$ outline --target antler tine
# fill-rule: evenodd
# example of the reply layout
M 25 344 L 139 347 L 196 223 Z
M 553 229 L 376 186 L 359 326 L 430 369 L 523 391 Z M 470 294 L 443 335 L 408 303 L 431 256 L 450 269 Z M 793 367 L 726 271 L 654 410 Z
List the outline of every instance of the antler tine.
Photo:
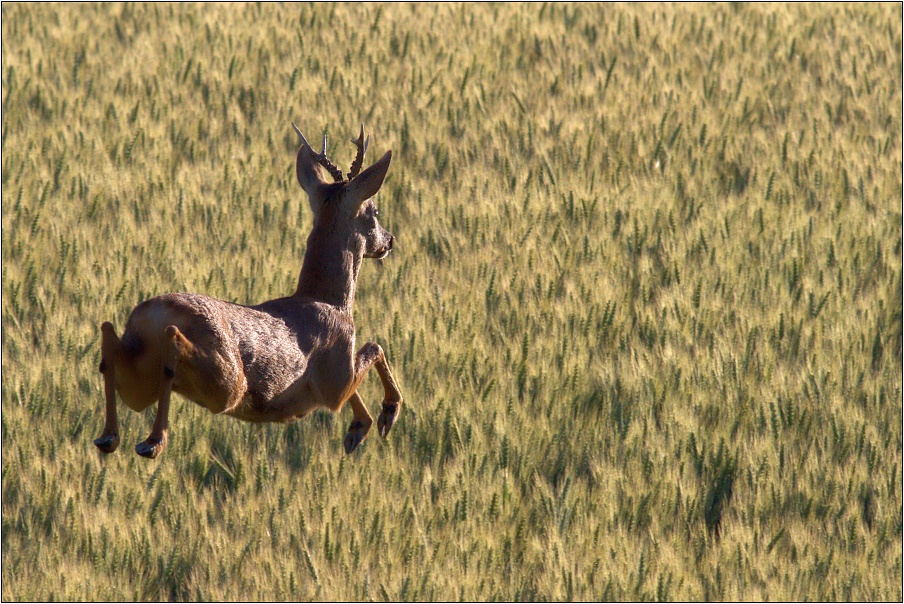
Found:
M 356 145 L 358 149 L 356 157 L 351 166 L 348 176 L 349 180 L 357 176 L 361 169 L 368 145 L 370 136 L 365 137 L 364 125 L 362 124 L 358 139 L 351 139 L 351 142 Z
M 327 156 L 327 135 L 323 133 L 322 151 L 318 154 L 314 155 L 314 157 L 320 165 L 324 167 L 333 177 L 336 182 L 342 182 L 344 179 L 341 170 L 331 163 Z
M 310 144 L 308 142 L 298 127 L 292 121 L 292 125 L 294 129 L 301 139 L 302 145 L 311 148 Z

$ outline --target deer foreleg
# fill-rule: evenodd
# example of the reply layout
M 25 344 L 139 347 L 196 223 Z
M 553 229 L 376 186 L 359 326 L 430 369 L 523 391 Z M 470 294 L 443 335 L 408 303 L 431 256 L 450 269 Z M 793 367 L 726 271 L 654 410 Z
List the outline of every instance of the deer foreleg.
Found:
M 99 438 L 95 439 L 94 443 L 101 452 L 108 454 L 116 450 L 119 444 L 118 421 L 116 403 L 115 376 L 115 364 L 119 353 L 120 341 L 115 332 L 113 325 L 109 322 L 104 322 L 101 327 L 102 337 L 102 349 L 100 371 L 104 376 L 105 402 L 105 422 L 102 434 Z
M 344 440 L 344 446 L 348 455 L 355 450 L 360 443 L 364 441 L 372 426 L 373 420 L 364 403 L 357 391 L 355 391 L 348 400 L 352 408 L 354 414 L 354 418 L 349 427 L 348 432 Z
M 154 423 L 149 437 L 144 441 L 138 444 L 135 449 L 137 454 L 152 459 L 157 457 L 165 448 L 168 440 L 168 415 L 173 382 L 177 365 L 179 351 L 185 339 L 177 327 L 171 325 L 166 328 L 163 348 L 162 377 L 161 389 Z
M 378 430 L 381 436 L 386 437 L 397 418 L 402 402 L 401 394 L 389 368 L 383 349 L 377 344 L 373 342 L 367 342 L 359 351 L 356 356 L 355 362 L 356 384 L 360 383 L 367 370 L 372 366 L 376 368 L 384 389 L 384 399 L 382 403 L 382 409 L 377 422 Z

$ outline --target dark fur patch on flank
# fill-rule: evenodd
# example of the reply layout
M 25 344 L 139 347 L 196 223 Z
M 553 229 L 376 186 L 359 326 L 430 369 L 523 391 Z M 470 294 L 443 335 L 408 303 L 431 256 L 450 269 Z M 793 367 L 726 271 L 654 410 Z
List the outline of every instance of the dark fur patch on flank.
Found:
M 133 358 L 138 356 L 146 350 L 144 343 L 138 334 L 130 332 L 127 328 L 121 340 L 121 350 L 125 353 Z

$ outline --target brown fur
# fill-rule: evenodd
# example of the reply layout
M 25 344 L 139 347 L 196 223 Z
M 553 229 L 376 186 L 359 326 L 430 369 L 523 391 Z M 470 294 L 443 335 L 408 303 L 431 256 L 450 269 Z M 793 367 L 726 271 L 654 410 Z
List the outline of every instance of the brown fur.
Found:
M 393 247 L 394 238 L 378 224 L 372 197 L 380 188 L 389 166 L 391 151 L 351 180 L 329 183 L 323 177 L 320 158 L 303 139 L 296 160 L 296 175 L 309 200 L 315 218 L 295 294 L 253 306 L 238 305 L 197 294 L 181 293 L 159 296 L 138 304 L 129 317 L 122 338 L 117 337 L 113 325 L 106 321 L 101 327 L 106 419 L 102 434 L 94 443 L 106 454 L 117 449 L 119 442 L 116 402 L 117 391 L 126 407 L 139 412 L 158 402 L 156 418 L 150 436 L 136 446 L 136 453 L 154 459 L 167 444 L 170 394 L 175 391 L 211 411 L 251 422 L 287 422 L 303 417 L 319 406 L 338 412 L 348 400 L 355 414 L 344 443 L 349 454 L 366 438 L 373 421 L 356 390 L 370 367 L 375 365 L 384 388 L 383 409 L 377 421 L 380 434 L 386 437 L 396 418 L 402 398 L 380 346 L 370 341 L 355 353 L 355 329 L 352 314 L 357 278 L 363 257 L 384 258 Z M 359 143 L 359 156 L 363 160 L 363 148 Z

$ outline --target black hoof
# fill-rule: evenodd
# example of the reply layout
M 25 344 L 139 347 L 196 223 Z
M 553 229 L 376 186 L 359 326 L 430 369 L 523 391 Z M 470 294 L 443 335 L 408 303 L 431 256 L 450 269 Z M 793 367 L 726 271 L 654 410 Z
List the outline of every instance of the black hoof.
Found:
M 349 425 L 349 430 L 344 439 L 344 447 L 347 454 L 351 454 L 365 439 L 369 430 L 369 426 L 365 427 L 362 421 L 355 420 Z
M 136 445 L 135 450 L 138 455 L 151 459 L 155 458 L 162 452 L 165 447 L 165 441 L 161 441 L 157 439 L 150 439 L 150 438 Z
M 119 437 L 116 433 L 112 435 L 100 437 L 94 440 L 94 443 L 100 451 L 106 454 L 109 454 L 113 452 L 118 448 L 119 442 Z
M 358 446 L 364 440 L 360 434 L 350 432 L 345 435 L 344 441 L 344 446 L 346 453 L 350 455 Z
M 383 403 L 381 412 L 378 418 L 378 430 L 380 435 L 385 438 L 394 424 L 398 416 L 400 408 L 400 403 Z

